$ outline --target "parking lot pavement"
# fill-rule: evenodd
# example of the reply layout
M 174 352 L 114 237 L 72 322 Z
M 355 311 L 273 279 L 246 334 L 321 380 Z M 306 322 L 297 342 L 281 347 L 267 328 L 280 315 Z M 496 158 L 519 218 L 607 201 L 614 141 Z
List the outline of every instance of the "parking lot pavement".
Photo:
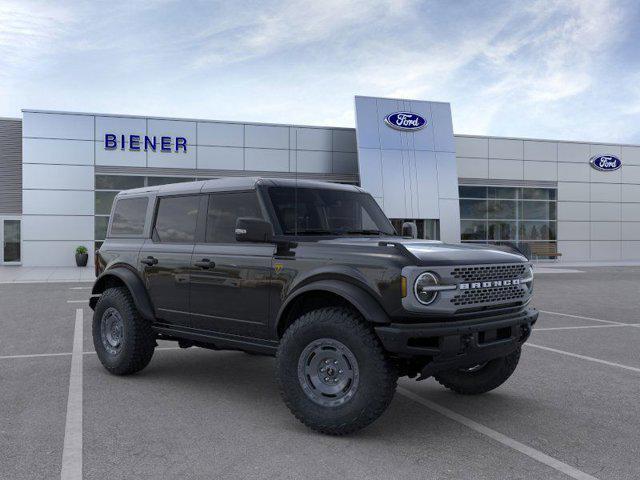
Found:
M 359 434 L 344 438 L 327 437 L 309 431 L 292 416 L 281 401 L 275 384 L 273 359 L 234 352 L 217 352 L 194 348 L 179 351 L 174 344 L 164 342 L 145 371 L 130 377 L 113 377 L 103 369 L 93 351 L 90 326 L 91 310 L 83 303 L 68 303 L 88 298 L 88 289 L 68 284 L 0 285 L 1 316 L 0 359 L 0 479 L 60 478 L 63 450 L 80 452 L 84 479 L 154 478 L 316 478 L 553 479 L 572 478 L 627 479 L 640 477 L 640 418 L 637 407 L 640 386 L 639 327 L 618 325 L 622 323 L 640 323 L 637 317 L 639 268 L 581 268 L 581 273 L 543 274 L 536 279 L 536 306 L 543 311 L 530 343 L 553 350 L 526 346 L 519 366 L 512 378 L 499 389 L 478 397 L 457 396 L 430 379 L 420 382 L 401 378 L 399 391 L 386 414 Z M 65 428 L 75 318 L 78 307 L 83 314 L 84 350 L 80 392 L 71 395 L 83 405 L 82 424 Z M 593 295 L 604 284 L 611 295 Z M 66 442 L 78 429 L 80 443 Z M 31 356 L 50 353 L 56 356 Z

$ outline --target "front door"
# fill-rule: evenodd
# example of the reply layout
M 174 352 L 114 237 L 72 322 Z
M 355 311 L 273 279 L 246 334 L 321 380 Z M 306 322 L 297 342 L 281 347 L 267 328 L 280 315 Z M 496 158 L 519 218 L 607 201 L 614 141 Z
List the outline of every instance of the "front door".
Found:
M 192 327 L 201 330 L 268 338 L 269 294 L 274 244 L 235 242 L 235 224 L 238 217 L 264 218 L 255 191 L 250 192 L 236 192 L 214 193 L 209 196 L 203 242 L 196 244 L 192 259 L 190 303 Z
M 189 272 L 194 246 L 200 199 L 201 195 L 179 195 L 159 198 L 152 239 L 146 241 L 140 253 L 139 262 L 155 313 L 159 323 L 187 327 L 189 322 Z
M 11 217 L 0 217 L 0 263 L 9 265 L 13 264 L 18 265 L 21 263 L 21 224 L 20 217 L 13 216 Z

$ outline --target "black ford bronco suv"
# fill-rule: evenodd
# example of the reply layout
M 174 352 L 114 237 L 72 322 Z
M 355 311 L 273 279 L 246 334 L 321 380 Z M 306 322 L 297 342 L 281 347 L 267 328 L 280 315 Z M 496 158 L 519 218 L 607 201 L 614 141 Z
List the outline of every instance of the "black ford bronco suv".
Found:
M 96 279 L 90 304 L 94 311 L 92 334 L 98 357 L 109 373 L 124 375 L 140 371 L 150 362 L 158 339 L 177 341 L 180 347 L 238 350 L 275 356 L 278 384 L 286 405 L 302 423 L 323 433 L 341 435 L 361 429 L 379 417 L 391 402 L 399 376 L 434 378 L 444 386 L 462 394 L 479 394 L 499 387 L 513 372 L 539 313 L 529 306 L 533 289 L 533 271 L 526 257 L 510 248 L 444 244 L 440 242 L 400 237 L 373 198 L 359 187 L 308 181 L 238 178 L 175 184 L 119 192 L 113 206 L 106 240 L 96 255 Z

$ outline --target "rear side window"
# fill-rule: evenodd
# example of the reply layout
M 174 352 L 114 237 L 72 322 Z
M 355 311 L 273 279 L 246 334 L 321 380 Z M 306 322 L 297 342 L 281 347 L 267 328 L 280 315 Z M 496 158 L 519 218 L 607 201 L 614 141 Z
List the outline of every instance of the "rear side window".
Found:
M 199 195 L 191 195 L 187 196 L 170 197 L 160 198 L 154 232 L 154 239 L 163 243 L 194 243 L 195 238 L 198 210 L 200 199 Z
M 232 243 L 236 242 L 235 235 L 236 218 L 242 217 L 263 218 L 257 198 L 256 192 L 240 192 L 236 193 L 227 193 L 213 194 L 209 196 L 206 232 L 206 243 Z
M 110 236 L 120 236 L 141 235 L 143 234 L 148 202 L 148 197 L 140 197 L 136 198 L 125 198 L 117 200 L 113 215 L 113 218 L 110 231 Z

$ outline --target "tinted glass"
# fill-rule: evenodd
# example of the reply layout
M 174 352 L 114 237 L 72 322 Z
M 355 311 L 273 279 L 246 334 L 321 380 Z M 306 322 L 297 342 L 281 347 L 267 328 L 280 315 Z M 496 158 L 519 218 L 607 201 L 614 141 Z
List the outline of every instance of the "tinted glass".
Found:
M 488 240 L 516 240 L 516 222 L 505 222 L 489 221 L 488 226 Z
M 503 187 L 488 187 L 488 198 L 505 199 L 516 199 L 518 194 L 519 188 Z
M 339 234 L 374 234 L 381 233 L 393 235 L 394 231 L 389 221 L 373 198 L 368 194 L 356 191 L 348 191 L 327 189 L 280 187 L 271 187 L 268 192 L 281 228 L 284 234 L 290 235 Z
M 556 189 L 532 188 L 523 188 L 523 199 L 546 200 L 555 200 L 556 196 Z
M 149 186 L 155 186 L 168 184 L 175 183 L 190 182 L 195 180 L 194 178 L 176 177 L 148 177 L 147 181 Z
M 487 198 L 487 187 L 463 186 L 459 186 L 459 198 Z
M 517 203 L 515 201 L 503 200 L 505 201 L 497 200 L 488 200 L 488 218 L 493 219 L 516 219 L 516 207 Z
M 112 204 L 118 192 L 112 191 L 95 191 L 95 214 L 103 214 L 110 215 L 111 211 Z
M 462 220 L 461 223 L 461 236 L 462 240 L 470 241 L 475 240 L 487 240 L 486 222 L 482 221 L 478 221 Z
M 460 200 L 460 212 L 461 218 L 476 219 L 482 219 L 487 217 L 487 200 Z
M 4 233 L 3 248 L 4 262 L 19 262 L 21 257 L 20 246 L 21 245 L 20 238 L 20 220 L 4 220 Z
M 158 210 L 154 232 L 154 237 L 159 241 L 163 243 L 193 243 L 195 240 L 195 236 L 200 195 L 190 195 L 188 196 L 170 197 L 160 198 L 159 203 Z
M 140 235 L 143 233 L 148 202 L 148 197 L 140 197 L 138 198 L 128 198 L 118 200 L 114 212 L 110 233 L 111 236 L 127 235 Z
M 255 192 L 240 192 L 238 193 L 229 193 L 213 194 L 209 196 L 206 233 L 206 242 L 211 243 L 235 243 L 235 232 L 236 220 L 240 217 L 263 218 Z
M 96 216 L 94 226 L 94 239 L 99 240 L 104 240 L 106 237 L 107 228 L 109 217 L 107 216 Z
M 145 177 L 141 176 L 132 176 L 110 175 L 96 175 L 95 180 L 95 189 L 118 190 L 123 190 L 142 187 L 144 186 Z
M 522 206 L 521 217 L 526 220 L 555 220 L 556 208 L 555 202 L 526 201 L 522 201 Z

